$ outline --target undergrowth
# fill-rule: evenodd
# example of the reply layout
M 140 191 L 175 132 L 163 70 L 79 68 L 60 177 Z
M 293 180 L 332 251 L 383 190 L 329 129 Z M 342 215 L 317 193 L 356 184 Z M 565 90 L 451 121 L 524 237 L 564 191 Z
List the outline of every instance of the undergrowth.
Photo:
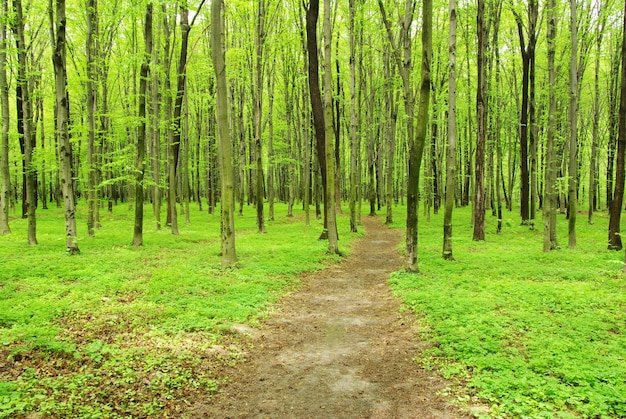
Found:
M 464 385 L 474 400 L 489 406 L 488 418 L 607 418 L 626 417 L 626 279 L 622 273 L 623 253 L 606 251 L 607 214 L 596 214 L 594 227 L 581 220 L 577 226 L 578 248 L 567 249 L 567 221 L 560 215 L 558 220 L 561 249 L 548 253 L 542 251 L 543 225 L 538 225 L 534 231 L 517 223 L 515 214 L 507 213 L 502 233 L 495 233 L 496 219 L 488 216 L 486 242 L 471 241 L 470 212 L 466 209 L 455 209 L 453 246 L 455 261 L 444 261 L 441 256 L 443 214 L 433 215 L 430 221 L 420 218 L 420 275 L 395 272 L 390 283 L 395 291 L 416 313 L 424 336 L 433 346 L 417 357 L 417 361 L 430 368 L 439 368 L 447 378 L 454 378 Z
M 26 220 L 16 219 L 10 223 L 14 234 L 0 237 L 0 418 L 19 417 L 34 411 L 50 417 L 79 417 L 102 418 L 159 416 L 183 416 L 194 400 L 212 394 L 224 378 L 222 368 L 245 357 L 245 343 L 234 336 L 231 327 L 235 323 L 255 324 L 270 311 L 274 301 L 297 286 L 297 274 L 321 268 L 340 259 L 326 254 L 327 242 L 317 240 L 321 230 L 321 222 L 313 219 L 310 227 L 305 227 L 303 215 L 298 211 L 293 219 L 285 217 L 287 206 L 276 204 L 276 221 L 267 221 L 267 234 L 257 234 L 253 208 L 246 208 L 245 215 L 236 219 L 238 261 L 236 268 L 222 269 L 220 265 L 219 214 L 211 215 L 191 209 L 191 223 L 180 224 L 180 236 L 173 236 L 167 227 L 158 232 L 148 216 L 144 228 L 144 247 L 132 247 L 133 211 L 124 204 L 114 208 L 113 214 L 102 213 L 102 226 L 93 238 L 86 235 L 85 206 L 78 214 L 80 256 L 70 256 L 64 253 L 64 223 L 62 210 L 52 209 L 38 212 L 38 246 L 29 247 L 26 243 Z M 347 255 L 354 234 L 349 233 L 349 219 L 339 217 L 340 249 Z

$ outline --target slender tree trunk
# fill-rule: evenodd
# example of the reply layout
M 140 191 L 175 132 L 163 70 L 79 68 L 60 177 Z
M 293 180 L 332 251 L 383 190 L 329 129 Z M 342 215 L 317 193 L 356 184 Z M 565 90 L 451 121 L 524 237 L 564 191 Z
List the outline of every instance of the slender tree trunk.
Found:
M 138 115 L 140 122 L 137 137 L 137 153 L 135 165 L 136 178 L 135 179 L 135 204 L 134 231 L 132 244 L 135 246 L 143 246 L 144 196 L 144 176 L 146 168 L 145 160 L 146 146 L 146 108 L 148 88 L 148 80 L 150 64 L 152 53 L 152 18 L 153 8 L 152 3 L 148 3 L 146 7 L 144 34 L 145 50 L 140 72 L 140 85 L 138 107 Z
M 177 183 L 178 178 L 182 128 L 181 120 L 182 116 L 183 99 L 185 94 L 186 82 L 186 69 L 189 33 L 191 29 L 188 18 L 188 11 L 186 3 L 180 6 L 181 47 L 179 60 L 177 70 L 177 89 L 175 98 L 174 109 L 172 124 L 173 137 L 170 145 L 169 166 L 169 191 L 168 196 L 169 200 L 170 218 L 172 235 L 179 235 L 177 205 L 178 196 Z
M 8 217 L 9 215 L 10 193 L 11 187 L 10 182 L 9 159 L 9 126 L 10 122 L 9 105 L 9 93 L 6 75 L 7 51 L 8 46 L 7 37 L 7 25 L 4 20 L 0 22 L 0 100 L 2 124 L 2 128 L 0 142 L 0 235 L 11 234 Z M 7 16 L 8 10 L 8 0 L 2 0 L 1 11 L 2 16 Z
M 529 99 L 529 82 L 530 64 L 531 58 L 529 48 L 526 44 L 524 35 L 523 24 L 520 16 L 515 13 L 515 18 L 517 23 L 522 59 L 522 97 L 520 115 L 520 129 L 519 127 L 520 140 L 520 212 L 522 220 L 522 224 L 528 224 L 530 221 L 530 189 L 529 191 L 530 175 L 528 165 L 528 132 L 529 118 L 528 113 L 529 107 L 528 103 Z
M 623 206 L 623 200 L 625 176 L 626 133 L 626 11 L 624 14 L 624 28 L 622 42 L 622 55 L 621 78 L 620 96 L 619 117 L 617 155 L 615 179 L 615 187 L 609 224 L 609 250 L 622 250 L 622 243 L 620 233 L 620 227 L 621 213 Z
M 35 146 L 33 139 L 32 114 L 33 110 L 32 103 L 28 86 L 27 65 L 27 47 L 25 41 L 25 26 L 21 0 L 14 0 L 13 4 L 15 15 L 15 30 L 17 39 L 18 69 L 17 81 L 18 101 L 18 106 L 21 106 L 21 130 L 23 137 L 24 150 L 25 190 L 26 215 L 28 220 L 28 241 L 29 245 L 37 245 L 36 228 L 36 208 L 37 204 L 36 195 L 36 190 L 37 176 L 35 167 L 33 163 L 33 154 Z M 18 114 L 18 124 L 20 119 Z
M 556 196 L 557 192 L 556 187 L 556 154 L 555 145 L 556 123 L 556 94 L 555 90 L 556 80 L 555 62 L 556 38 L 556 32 L 557 28 L 556 19 L 556 0 L 550 0 L 548 4 L 547 35 L 548 57 L 548 77 L 549 99 L 548 119 L 547 128 L 547 138 L 545 162 L 545 180 L 543 206 L 544 238 L 543 247 L 543 251 L 546 252 L 556 249 L 558 247 L 556 235 Z
M 449 30 L 449 72 L 448 95 L 448 147 L 446 157 L 446 180 L 445 203 L 443 230 L 443 258 L 447 260 L 453 260 L 452 233 L 452 217 L 455 199 L 456 179 L 456 143 L 457 139 L 456 116 L 456 48 L 457 9 L 456 0 L 449 0 L 450 25 Z
M 327 174 L 326 179 L 325 198 L 324 202 L 326 216 L 329 245 L 328 252 L 332 254 L 340 254 L 338 243 L 338 237 L 336 215 L 335 190 L 335 173 L 336 167 L 335 163 L 334 142 L 330 140 L 333 136 L 332 113 L 332 72 L 331 74 L 332 62 L 331 48 L 332 40 L 331 13 L 330 0 L 324 0 L 324 56 L 325 60 L 324 83 L 324 110 L 325 138 L 326 168 Z
M 265 0 L 257 0 L 256 26 L 255 41 L 256 56 L 254 73 L 255 77 L 254 87 L 254 131 L 256 174 L 255 187 L 256 185 L 256 220 L 259 233 L 266 233 L 264 218 L 264 176 L 262 158 L 262 116 L 263 94 L 264 45 L 265 41 Z
M 478 241 L 485 240 L 485 194 L 484 177 L 485 145 L 487 134 L 487 109 L 486 67 L 487 31 L 484 19 L 485 9 L 484 0 L 478 0 L 477 22 L 478 44 L 478 64 L 477 103 L 477 137 L 476 146 L 475 169 L 474 210 L 474 223 L 473 240 Z
M 623 151 L 626 147 L 626 2 L 625 0 L 624 18 L 622 34 L 623 34 L 622 43 L 622 57 L 621 80 L 621 89 L 620 105 L 618 137 L 618 141 Z M 623 193 L 624 172 L 624 168 L 622 164 L 622 169 L 619 180 L 622 184 L 622 191 Z M 620 213 L 621 206 L 616 206 L 619 210 L 614 212 Z M 626 271 L 626 265 L 623 270 Z
M 324 109 L 319 82 L 319 62 L 318 58 L 317 23 L 319 15 L 319 0 L 311 0 L 308 8 L 306 12 L 306 26 L 307 40 L 309 85 L 311 106 L 312 111 L 317 153 L 322 180 L 324 207 L 324 229 L 319 239 L 326 239 L 328 234 L 327 215 L 326 211 L 328 207 L 326 200 L 328 195 L 326 192 L 327 184 L 327 172 Z
M 88 204 L 87 227 L 89 236 L 94 236 L 94 229 L 96 221 L 97 202 L 98 204 L 96 177 L 97 172 L 96 163 L 96 130 L 95 117 L 97 102 L 96 91 L 95 87 L 97 84 L 97 64 L 96 60 L 98 55 L 96 43 L 98 36 L 98 7 L 97 0 L 87 0 L 87 22 L 86 55 L 87 63 L 86 102 L 88 125 L 88 141 L 87 154 L 88 176 Z
M 269 208 L 268 215 L 270 221 L 274 221 L 275 216 L 274 213 L 275 189 L 275 173 L 276 169 L 274 163 L 274 123 L 273 119 L 275 74 L 272 66 L 271 74 L 268 78 L 268 91 L 269 95 L 268 112 L 268 159 L 267 182 L 267 191 Z M 290 200 L 287 198 L 288 204 L 291 208 Z M 287 147 L 290 147 L 290 142 L 288 142 Z
M 600 91 L 599 77 L 600 69 L 600 58 L 602 41 L 605 23 L 604 18 L 602 18 L 602 22 L 598 24 L 596 35 L 596 52 L 595 63 L 594 86 L 593 130 L 592 135 L 592 140 L 589 169 L 589 187 L 588 224 L 593 225 L 593 214 L 597 207 L 596 203 L 597 199 L 598 179 L 597 167 L 599 138 L 600 108 L 600 99 L 599 101 Z M 600 4 L 599 14 L 604 17 L 602 7 Z
M 234 265 L 237 260 L 235 244 L 234 207 L 234 175 L 232 163 L 232 145 L 230 136 L 228 94 L 225 59 L 224 40 L 223 0 L 213 0 L 211 4 L 211 54 L 216 76 L 217 94 L 216 102 L 219 149 L 219 157 L 221 177 L 221 246 L 222 252 L 221 259 L 222 267 L 228 267 Z
M 75 196 L 72 167 L 72 151 L 68 132 L 69 116 L 69 108 L 68 97 L 66 89 L 67 83 L 66 60 L 66 27 L 65 0 L 56 0 L 56 35 L 53 59 L 55 70 L 58 135 L 60 146 L 60 151 L 62 178 L 62 187 L 65 212 L 66 230 L 66 248 L 69 254 L 79 253 L 76 237 L 77 236 L 75 206 Z
M 151 126 L 152 160 L 151 158 L 152 173 L 154 185 L 152 188 L 152 195 L 153 213 L 156 230 L 161 230 L 161 207 L 162 203 L 161 182 L 161 138 L 160 119 L 161 115 L 159 71 L 152 71 L 151 94 Z M 152 65 L 156 70 L 160 63 L 158 49 L 153 45 Z M 154 44 L 159 45 L 160 33 L 160 29 Z M 167 19 L 166 13 L 163 13 L 163 18 Z
M 571 45 L 570 75 L 569 84 L 570 89 L 569 96 L 569 112 L 568 116 L 569 124 L 569 144 L 568 185 L 569 223 L 568 227 L 569 247 L 576 248 L 576 228 L 577 206 L 577 177 L 578 169 L 577 154 L 578 149 L 577 138 L 578 84 L 577 58 L 578 44 L 577 26 L 576 5 L 576 0 L 570 0 L 570 17 Z

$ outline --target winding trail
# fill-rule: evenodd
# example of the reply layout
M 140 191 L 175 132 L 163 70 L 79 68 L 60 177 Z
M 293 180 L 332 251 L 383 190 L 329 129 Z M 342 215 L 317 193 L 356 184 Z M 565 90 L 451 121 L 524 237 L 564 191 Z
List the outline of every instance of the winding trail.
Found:
M 435 372 L 423 370 L 411 359 L 419 355 L 421 344 L 416 339 L 416 327 L 411 313 L 400 313 L 400 302 L 391 295 L 387 282 L 390 273 L 399 269 L 402 262 L 397 250 L 400 233 L 383 225 L 378 217 L 363 217 L 363 222 L 367 235 L 356 242 L 351 255 L 338 265 L 303 277 L 303 287 L 281 301 L 276 312 L 251 339 L 254 347 L 247 353 L 247 362 L 239 364 L 231 371 L 228 383 L 209 401 L 195 407 L 191 414 L 198 418 L 463 418 L 472 417 L 450 403 L 440 392 L 449 384 Z

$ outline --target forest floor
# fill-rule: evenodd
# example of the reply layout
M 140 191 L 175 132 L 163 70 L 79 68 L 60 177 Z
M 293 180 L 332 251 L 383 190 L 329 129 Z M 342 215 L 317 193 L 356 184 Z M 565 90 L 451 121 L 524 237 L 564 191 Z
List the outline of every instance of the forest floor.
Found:
M 390 273 L 399 269 L 402 262 L 397 247 L 401 239 L 400 230 L 386 228 L 377 217 L 362 217 L 367 235 L 356 242 L 350 255 L 340 264 L 302 276 L 302 287 L 283 299 L 277 306 L 274 313 L 257 330 L 244 326 L 235 327 L 251 344 L 245 360 L 223 371 L 228 380 L 211 399 L 196 403 L 190 413 L 194 417 L 244 418 L 248 417 L 297 418 L 465 418 L 473 416 L 450 402 L 449 383 L 436 372 L 423 369 L 414 359 L 429 344 L 417 340 L 417 329 L 412 312 L 401 313 L 400 301 L 392 296 L 388 283 Z

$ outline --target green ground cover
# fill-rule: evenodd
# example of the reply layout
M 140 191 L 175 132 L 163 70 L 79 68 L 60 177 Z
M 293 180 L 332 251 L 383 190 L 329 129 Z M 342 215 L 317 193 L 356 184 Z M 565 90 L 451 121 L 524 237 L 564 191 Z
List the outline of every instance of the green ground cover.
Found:
M 491 407 L 489 417 L 554 418 L 605 418 L 626 417 L 626 277 L 622 272 L 624 252 L 610 252 L 606 250 L 608 220 L 605 214 L 598 214 L 592 227 L 581 216 L 577 225 L 578 249 L 567 249 L 567 222 L 564 215 L 558 218 L 561 249 L 550 253 L 542 253 L 543 226 L 540 220 L 536 231 L 520 225 L 516 214 L 505 213 L 503 233 L 496 235 L 496 217 L 487 216 L 486 242 L 473 242 L 469 209 L 456 209 L 454 215 L 454 254 L 456 261 L 448 262 L 441 259 L 443 214 L 433 215 L 430 222 L 420 219 L 420 276 L 397 272 L 390 281 L 395 292 L 416 312 L 425 337 L 434 344 L 418 361 L 429 367 L 438 367 L 446 376 L 458 379 L 473 398 Z
M 235 361 L 243 352 L 232 337 L 231 326 L 237 323 L 254 324 L 270 310 L 271 303 L 297 285 L 296 273 L 318 269 L 339 259 L 326 254 L 327 243 L 316 240 L 322 230 L 320 222 L 313 219 L 311 227 L 306 227 L 300 212 L 292 219 L 285 218 L 286 206 L 276 205 L 276 221 L 267 222 L 268 234 L 257 234 L 253 208 L 246 208 L 246 216 L 236 218 L 238 268 L 222 270 L 220 266 L 219 215 L 208 215 L 192 208 L 190 224 L 180 222 L 181 236 L 173 236 L 168 229 L 157 231 L 147 216 L 144 231 L 144 247 L 131 247 L 133 212 L 126 206 L 116 207 L 113 215 L 102 214 L 102 226 L 93 238 L 86 237 L 86 222 L 82 217 L 78 219 L 80 255 L 70 256 L 64 253 L 64 224 L 62 212 L 56 209 L 38 212 L 38 247 L 26 245 L 26 220 L 12 220 L 13 235 L 0 237 L 0 418 L 13 417 L 33 411 L 56 417 L 138 417 L 167 413 L 177 416 L 184 411 L 187 400 L 215 390 L 221 379 L 219 366 Z M 341 250 L 349 254 L 349 244 L 356 235 L 349 234 L 349 220 L 344 217 L 339 220 Z

